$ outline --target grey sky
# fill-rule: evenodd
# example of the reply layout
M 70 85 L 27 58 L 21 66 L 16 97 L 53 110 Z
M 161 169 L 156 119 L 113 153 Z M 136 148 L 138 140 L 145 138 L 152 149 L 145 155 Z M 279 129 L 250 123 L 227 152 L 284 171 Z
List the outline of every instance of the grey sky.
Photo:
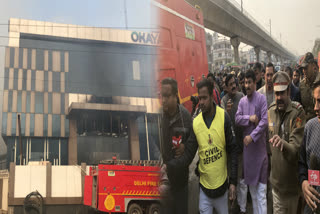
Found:
M 311 51 L 314 44 L 314 40 L 320 36 L 320 0 L 243 0 L 243 7 L 257 20 L 266 28 L 269 29 L 269 19 L 271 18 L 272 26 L 271 30 L 273 36 L 280 40 L 280 32 L 282 39 L 282 44 L 290 49 L 296 54 L 302 55 L 308 51 Z M 242 0 L 234 0 L 240 3 Z
M 140 28 L 146 30 L 151 27 L 155 27 L 155 19 L 151 17 L 153 14 L 150 8 L 150 0 L 96 0 L 92 1 L 86 0 L 57 0 L 53 1 L 33 0 L 6 0 L 8 1 L 3 1 L 1 6 L 2 10 L 0 14 L 0 24 L 4 24 L 8 23 L 9 18 L 18 18 L 61 23 L 83 25 L 99 27 L 122 28 L 126 28 L 126 20 L 128 28 Z M 8 36 L 8 26 L 4 25 L 0 25 L 0 36 Z M 7 39 L 3 38 L 0 38 L 0 45 L 3 46 L 8 44 Z M 125 17 L 125 1 L 127 6 L 126 15 L 127 13 L 127 20 Z M 3 64 L 3 57 L 0 56 L 1 60 Z M 1 63 L 0 68 L 4 68 Z

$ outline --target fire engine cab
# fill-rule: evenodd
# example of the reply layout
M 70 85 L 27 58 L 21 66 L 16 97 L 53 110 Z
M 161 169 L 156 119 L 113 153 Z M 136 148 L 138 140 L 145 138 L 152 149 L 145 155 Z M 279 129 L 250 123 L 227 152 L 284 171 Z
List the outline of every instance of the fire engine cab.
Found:
M 91 167 L 89 175 L 85 177 L 84 204 L 93 208 L 98 211 L 110 213 L 121 213 L 126 212 L 129 214 L 140 214 L 144 213 L 151 214 L 160 214 L 160 194 L 158 188 L 159 185 L 160 169 L 158 161 L 119 161 L 115 160 L 103 161 L 97 166 Z

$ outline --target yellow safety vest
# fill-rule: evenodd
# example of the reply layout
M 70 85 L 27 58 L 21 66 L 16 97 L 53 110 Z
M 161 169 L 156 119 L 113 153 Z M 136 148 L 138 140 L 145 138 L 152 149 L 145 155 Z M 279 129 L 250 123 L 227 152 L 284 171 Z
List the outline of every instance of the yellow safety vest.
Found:
M 216 189 L 223 185 L 226 180 L 227 176 L 227 160 L 226 149 L 225 134 L 224 125 L 225 113 L 223 109 L 217 106 L 216 107 L 216 114 L 213 120 L 209 129 L 207 127 L 203 119 L 202 112 L 194 119 L 193 124 L 193 129 L 199 146 L 198 150 L 199 158 L 199 164 L 200 182 L 205 188 L 210 189 Z

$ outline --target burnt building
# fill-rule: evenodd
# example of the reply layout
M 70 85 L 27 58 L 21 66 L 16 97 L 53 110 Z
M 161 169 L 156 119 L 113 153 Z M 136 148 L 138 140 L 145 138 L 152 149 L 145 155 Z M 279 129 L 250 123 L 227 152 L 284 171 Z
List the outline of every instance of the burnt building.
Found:
M 18 120 L 20 114 L 23 161 L 24 165 L 31 161 L 49 161 L 53 164 L 60 165 L 70 165 L 83 163 L 96 164 L 101 160 L 108 159 L 116 155 L 119 159 L 148 160 L 154 160 L 159 158 L 160 143 L 159 132 L 159 102 L 157 98 L 156 63 L 156 47 L 159 37 L 158 33 L 133 31 L 63 24 L 20 19 L 9 19 L 9 44 L 5 51 L 4 85 L 2 119 L 2 136 L 7 146 L 7 162 L 20 162 L 20 154 Z

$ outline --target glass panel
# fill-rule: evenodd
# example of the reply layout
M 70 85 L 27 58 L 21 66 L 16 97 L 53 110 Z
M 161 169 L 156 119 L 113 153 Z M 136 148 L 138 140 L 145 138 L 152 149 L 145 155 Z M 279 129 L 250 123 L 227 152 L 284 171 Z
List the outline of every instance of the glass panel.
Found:
M 2 135 L 6 135 L 7 129 L 7 112 L 3 112 L 2 115 Z
M 19 139 L 20 138 L 16 137 L 12 139 L 14 140 L 13 144 L 13 148 L 14 150 L 14 145 L 16 145 L 16 164 L 19 165 L 20 165 L 20 144 Z M 22 162 L 25 166 L 26 162 L 26 154 L 27 142 L 27 138 L 22 137 L 24 138 L 21 139 L 22 143 Z M 14 155 L 14 152 L 12 152 L 12 155 Z M 13 156 L 12 159 L 14 158 Z
M 138 61 L 132 61 L 133 75 L 133 80 L 139 80 L 141 79 L 140 74 L 140 62 Z
M 60 115 L 52 115 L 52 135 L 55 136 L 60 136 L 61 120 Z
M 52 112 L 52 93 L 48 93 L 48 113 L 51 114 Z
M 44 70 L 44 50 L 41 49 L 37 49 L 36 54 L 36 69 L 39 70 Z
M 61 131 L 60 135 L 61 137 L 65 137 L 65 115 L 60 115 L 60 119 L 61 123 L 60 128 L 61 130 L 59 131 Z
M 35 113 L 43 113 L 44 109 L 44 94 L 40 92 L 36 92 L 35 95 Z
M 15 48 L 11 47 L 9 52 L 10 56 L 10 61 L 9 59 L 10 63 L 10 66 L 8 67 L 14 67 L 14 53 L 15 55 L 14 49 Z
M 21 113 L 20 116 L 21 122 L 20 120 L 21 124 L 20 122 L 21 126 L 21 135 L 24 136 L 25 136 L 25 130 L 26 118 L 26 114 Z
M 16 132 L 17 120 L 17 113 L 12 113 L 12 119 L 11 130 L 11 134 L 12 136 L 16 136 Z
M 31 159 L 30 157 L 29 161 L 39 161 L 44 160 L 44 138 L 31 138 Z
M 144 116 L 139 116 L 136 121 L 137 125 L 138 123 L 139 137 L 140 155 L 140 159 L 143 160 L 148 160 L 147 144 L 146 133 L 145 119 Z
M 35 122 L 35 115 L 34 114 L 30 114 L 30 136 L 34 136 L 34 132 Z
M 28 61 L 27 65 L 27 69 L 31 69 L 32 59 L 32 49 L 27 48 L 29 49 L 27 49 L 28 53 L 28 56 L 27 61 Z
M 60 73 L 58 72 L 53 72 L 52 75 L 52 83 L 53 89 L 52 87 L 53 92 L 60 92 L 60 86 L 61 88 L 60 83 L 61 83 L 60 80 Z
M 119 158 L 125 160 L 130 159 L 130 155 L 129 148 L 128 138 L 120 137 L 116 138 L 109 136 L 77 136 L 77 145 L 78 163 L 79 165 L 83 162 L 87 163 L 88 165 L 97 164 L 102 160 L 111 159 L 115 154 Z
M 149 115 L 147 116 L 148 120 L 148 134 L 149 146 L 150 156 L 150 160 L 159 160 L 161 156 L 160 149 L 159 134 L 158 119 L 158 115 Z
M 9 87 L 9 68 L 5 68 L 4 75 L 4 89 L 8 89 Z
M 64 138 L 62 138 L 61 141 L 61 165 L 68 165 L 68 139 Z
M 17 112 L 22 112 L 22 91 L 18 91 L 17 100 Z
M 8 96 L 8 112 L 11 112 L 12 110 L 12 103 L 13 95 L 13 91 L 9 91 Z
M 33 70 L 31 70 L 31 91 L 35 91 L 36 79 L 36 72 Z
M 48 145 L 49 147 L 47 160 L 51 162 L 53 164 L 54 164 L 55 160 L 59 159 L 59 142 L 58 138 L 48 138 Z
M 27 92 L 26 107 L 26 112 L 29 113 L 30 113 L 30 109 L 31 99 L 31 92 Z
M 8 137 L 7 139 L 6 137 L 7 151 L 7 161 L 10 162 L 14 162 L 15 152 L 15 139 L 12 137 Z
M 14 69 L 14 75 L 13 88 L 14 90 L 18 90 L 18 83 L 19 73 L 19 69 Z

